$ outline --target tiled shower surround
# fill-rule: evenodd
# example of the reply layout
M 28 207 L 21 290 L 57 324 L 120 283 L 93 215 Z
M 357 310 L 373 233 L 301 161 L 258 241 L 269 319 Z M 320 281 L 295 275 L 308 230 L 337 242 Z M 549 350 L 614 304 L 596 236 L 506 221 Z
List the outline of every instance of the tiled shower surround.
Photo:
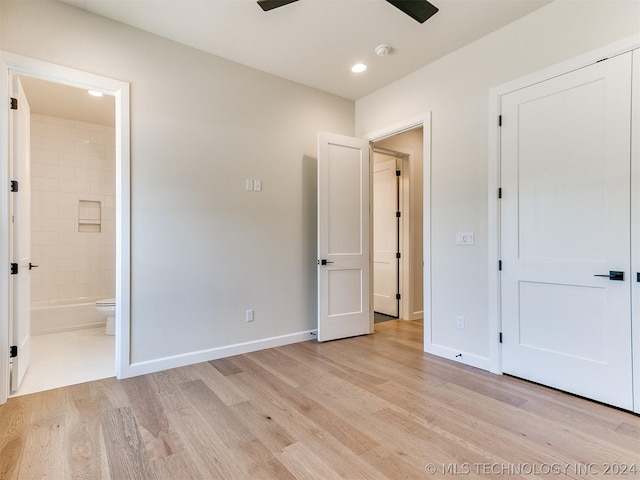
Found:
M 40 267 L 32 271 L 32 302 L 89 297 L 114 297 L 115 291 L 115 128 L 37 114 L 31 114 L 31 206 L 32 228 L 32 262 Z M 79 231 L 79 213 L 86 210 L 87 201 L 92 205 L 100 204 L 99 227 L 92 226 L 90 231 Z

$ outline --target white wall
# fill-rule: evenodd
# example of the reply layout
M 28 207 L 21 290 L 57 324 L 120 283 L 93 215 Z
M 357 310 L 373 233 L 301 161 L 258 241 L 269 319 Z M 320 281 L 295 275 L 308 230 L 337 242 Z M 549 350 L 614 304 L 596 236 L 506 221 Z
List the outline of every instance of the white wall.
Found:
M 114 128 L 100 125 L 31 113 L 31 261 L 39 266 L 31 273 L 32 283 L 31 300 L 35 302 L 86 297 L 115 297 L 115 137 Z M 101 212 L 100 231 L 94 232 L 79 231 L 80 211 L 79 204 L 81 200 L 99 202 Z
M 640 32 L 640 1 L 571 1 L 557 0 L 552 3 L 484 38 L 356 102 L 356 134 L 362 135 L 402 121 L 425 111 L 432 111 L 431 203 L 432 239 L 432 289 L 431 332 L 433 345 L 451 353 L 463 352 L 480 359 L 489 358 L 490 342 L 495 340 L 489 329 L 487 280 L 489 268 L 497 268 L 488 264 L 487 202 L 488 94 L 490 88 Z M 474 247 L 455 246 L 455 232 L 476 232 Z M 455 315 L 465 315 L 466 329 L 457 329 Z
M 35 1 L 4 1 L 0 38 L 3 50 L 131 82 L 131 200 L 132 233 L 131 362 L 147 362 L 316 328 L 316 137 L 318 129 L 354 135 L 354 102 L 287 81 L 61 4 Z M 245 177 L 263 180 L 263 192 L 245 192 Z M 255 309 L 255 322 L 245 323 L 245 309 Z

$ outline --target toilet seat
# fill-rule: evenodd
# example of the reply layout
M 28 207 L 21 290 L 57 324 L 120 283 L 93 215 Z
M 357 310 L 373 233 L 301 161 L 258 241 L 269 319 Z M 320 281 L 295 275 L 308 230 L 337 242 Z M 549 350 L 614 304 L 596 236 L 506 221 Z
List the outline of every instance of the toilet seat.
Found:
M 115 313 L 116 308 L 115 303 L 116 298 L 106 298 L 95 301 L 95 306 L 96 310 L 106 317 L 105 332 L 106 335 L 115 335 Z

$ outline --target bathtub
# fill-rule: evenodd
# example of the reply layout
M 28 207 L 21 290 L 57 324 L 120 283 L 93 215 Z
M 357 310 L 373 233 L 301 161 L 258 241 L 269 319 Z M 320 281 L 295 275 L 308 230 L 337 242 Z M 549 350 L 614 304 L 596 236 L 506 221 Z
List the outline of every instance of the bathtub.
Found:
M 40 301 L 31 302 L 31 335 L 39 335 L 88 328 L 104 326 L 106 322 L 106 318 L 98 312 L 95 307 L 95 301 L 106 297 L 79 297 L 81 298 Z

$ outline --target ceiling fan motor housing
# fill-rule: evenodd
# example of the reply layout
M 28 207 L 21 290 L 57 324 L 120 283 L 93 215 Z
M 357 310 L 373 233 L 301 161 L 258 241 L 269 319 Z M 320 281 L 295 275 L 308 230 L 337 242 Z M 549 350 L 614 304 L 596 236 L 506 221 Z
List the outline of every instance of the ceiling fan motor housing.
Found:
M 385 0 L 420 23 L 424 23 L 429 18 L 439 11 L 437 7 L 436 7 L 427 0 Z M 258 0 L 257 2 L 264 11 L 268 11 L 297 1 L 298 0 Z

